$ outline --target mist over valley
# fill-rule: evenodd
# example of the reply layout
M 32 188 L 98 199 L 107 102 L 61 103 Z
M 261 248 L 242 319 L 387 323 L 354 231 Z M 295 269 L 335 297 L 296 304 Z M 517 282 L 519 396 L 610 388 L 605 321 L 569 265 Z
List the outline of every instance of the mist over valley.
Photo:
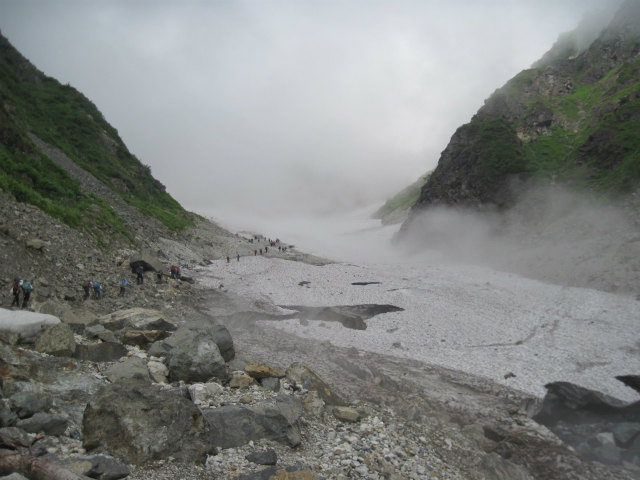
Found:
M 640 1 L 452 2 L 274 2 L 191 3 L 70 2 L 0 1 L 0 242 L 6 295 L 0 313 L 0 356 L 3 374 L 0 395 L 0 472 L 54 480 L 85 478 L 107 469 L 111 478 L 143 480 L 220 478 L 399 479 L 637 479 L 640 462 L 640 339 L 636 334 L 640 310 Z

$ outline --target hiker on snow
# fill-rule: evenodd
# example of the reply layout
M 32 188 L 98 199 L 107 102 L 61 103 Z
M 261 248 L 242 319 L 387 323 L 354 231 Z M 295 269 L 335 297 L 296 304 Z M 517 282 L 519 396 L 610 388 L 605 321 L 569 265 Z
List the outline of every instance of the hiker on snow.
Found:
M 23 299 L 22 306 L 23 310 L 27 306 L 30 296 L 31 293 L 33 289 L 32 283 L 26 280 L 22 282 Z
M 14 278 L 12 286 L 9 291 L 13 294 L 13 300 L 11 306 L 12 308 L 15 304 L 16 307 L 20 307 L 20 293 L 22 281 L 16 278 Z

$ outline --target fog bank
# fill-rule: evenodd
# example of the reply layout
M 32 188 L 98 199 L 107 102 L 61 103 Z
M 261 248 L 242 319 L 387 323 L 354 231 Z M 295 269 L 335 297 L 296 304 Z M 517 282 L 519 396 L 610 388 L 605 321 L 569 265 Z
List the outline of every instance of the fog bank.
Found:
M 432 255 L 450 262 L 480 264 L 500 270 L 510 271 L 532 278 L 568 286 L 588 287 L 617 292 L 640 293 L 640 218 L 638 214 L 638 194 L 622 204 L 606 203 L 555 187 L 529 189 L 512 209 L 506 212 L 486 211 L 480 212 L 450 207 L 434 207 L 414 215 L 406 232 L 398 236 L 397 243 L 413 255 Z

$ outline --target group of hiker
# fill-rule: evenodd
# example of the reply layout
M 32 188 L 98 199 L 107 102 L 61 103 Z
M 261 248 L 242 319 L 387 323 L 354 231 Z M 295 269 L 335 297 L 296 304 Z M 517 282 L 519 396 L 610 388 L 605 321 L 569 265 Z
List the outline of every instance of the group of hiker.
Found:
M 101 297 L 102 285 L 99 281 L 92 280 L 83 285 L 84 293 L 85 293 L 84 300 L 91 298 L 98 301 Z M 136 275 L 136 284 L 140 285 L 144 284 L 144 268 L 141 264 L 135 267 L 134 272 Z M 132 284 L 125 278 L 123 278 L 119 283 L 119 291 L 118 296 L 122 297 L 126 296 L 128 287 Z M 172 265 L 169 270 L 169 276 L 173 279 L 181 279 L 181 266 L 176 265 Z M 164 275 L 162 271 L 157 271 L 157 283 L 163 283 L 163 279 Z
M 99 281 L 92 280 L 87 283 L 83 285 L 84 295 L 85 293 L 84 299 L 86 300 L 90 298 L 90 297 L 96 300 L 100 299 L 102 290 L 102 285 Z
M 274 248 L 278 248 L 279 252 L 283 253 L 287 251 L 287 247 L 280 244 L 280 240 L 278 239 L 273 240 L 262 235 L 254 235 L 253 237 L 245 239 L 250 243 L 262 241 L 269 243 L 263 247 L 265 248 L 257 248 L 250 250 L 249 255 L 257 256 L 260 255 L 267 254 L 269 250 L 269 247 Z M 226 258 L 227 263 L 230 263 L 232 257 L 228 256 Z M 240 255 L 236 252 L 236 258 L 239 263 L 240 260 Z
M 30 297 L 31 293 L 34 288 L 33 283 L 27 280 L 20 279 L 14 278 L 10 291 L 13 295 L 13 299 L 11 307 L 15 306 L 19 308 L 26 308 L 28 304 Z M 23 297 L 22 301 L 22 305 L 20 305 L 20 298 L 21 292 Z

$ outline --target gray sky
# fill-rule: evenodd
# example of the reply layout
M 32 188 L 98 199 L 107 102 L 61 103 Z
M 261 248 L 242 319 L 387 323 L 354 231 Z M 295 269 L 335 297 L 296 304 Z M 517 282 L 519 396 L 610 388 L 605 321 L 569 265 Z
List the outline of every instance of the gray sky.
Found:
M 344 209 L 384 199 L 433 168 L 457 126 L 466 123 L 494 90 L 542 56 L 562 33 L 575 28 L 585 13 L 617 2 L 610 0 L 387 0 L 251 0 L 247 1 L 85 0 L 0 0 L 0 30 L 41 71 L 80 90 L 97 105 L 131 150 L 185 207 L 199 211 L 304 212 Z

